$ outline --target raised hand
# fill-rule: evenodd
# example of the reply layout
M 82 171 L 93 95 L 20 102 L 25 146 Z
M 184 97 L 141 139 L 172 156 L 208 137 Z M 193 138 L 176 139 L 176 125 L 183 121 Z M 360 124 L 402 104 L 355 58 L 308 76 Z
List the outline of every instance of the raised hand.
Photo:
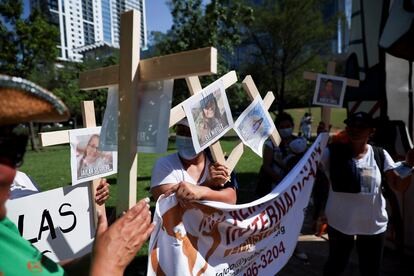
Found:
M 122 275 L 127 265 L 130 263 L 153 230 L 154 226 L 151 222 L 151 214 L 149 210 L 148 199 L 143 199 L 129 210 L 112 225 L 108 229 L 107 218 L 99 213 L 97 230 L 93 252 L 93 258 L 91 271 L 91 275 Z

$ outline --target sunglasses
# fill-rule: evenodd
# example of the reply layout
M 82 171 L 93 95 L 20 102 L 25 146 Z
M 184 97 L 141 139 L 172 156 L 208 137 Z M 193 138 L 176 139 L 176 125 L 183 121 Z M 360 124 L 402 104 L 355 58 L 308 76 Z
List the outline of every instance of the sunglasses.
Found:
M 0 160 L 7 160 L 10 165 L 16 168 L 21 166 L 23 163 L 23 159 L 28 141 L 28 135 L 22 135 L 12 134 L 7 136 L 1 137 L 0 135 Z

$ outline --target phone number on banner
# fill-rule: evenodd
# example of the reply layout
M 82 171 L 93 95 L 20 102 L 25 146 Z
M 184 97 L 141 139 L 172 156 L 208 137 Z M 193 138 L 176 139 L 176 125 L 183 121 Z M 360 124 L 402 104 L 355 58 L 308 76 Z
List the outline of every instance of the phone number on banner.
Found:
M 274 261 L 279 258 L 280 255 L 285 253 L 285 248 L 282 240 L 279 244 L 280 245 L 275 245 L 260 256 L 260 261 L 259 263 L 255 262 L 249 267 L 247 269 L 243 276 L 255 276 L 259 275 L 259 270 L 264 269 Z

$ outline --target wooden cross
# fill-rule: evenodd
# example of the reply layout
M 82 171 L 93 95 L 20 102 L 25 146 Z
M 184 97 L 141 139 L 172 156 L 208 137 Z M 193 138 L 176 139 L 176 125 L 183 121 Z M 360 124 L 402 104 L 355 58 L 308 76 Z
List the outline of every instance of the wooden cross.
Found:
M 39 133 L 40 137 L 41 146 L 44 147 L 65 144 L 69 143 L 69 130 L 62 130 L 58 131 Z M 83 127 L 88 128 L 96 127 L 96 123 L 94 105 L 94 101 L 83 101 L 81 104 L 82 117 L 83 121 Z M 90 190 L 92 202 L 94 202 L 94 210 L 93 212 L 95 225 L 97 222 L 97 209 L 105 216 L 105 205 L 100 205 L 96 204 L 95 199 L 96 193 L 96 189 L 102 179 L 96 179 L 89 182 Z
M 260 94 L 251 76 L 247 75 L 243 81 L 242 83 L 243 87 L 252 102 L 254 100 L 256 96 L 260 96 Z M 269 91 L 263 100 L 264 105 L 267 110 L 269 109 L 275 98 L 273 92 Z M 276 128 L 275 128 L 273 132 L 271 133 L 270 138 L 275 146 L 279 145 L 281 141 L 281 138 Z
M 217 50 L 211 47 L 143 60 L 140 61 L 140 17 L 138 11 L 132 10 L 121 14 L 120 55 L 120 64 L 85 72 L 80 75 L 80 89 L 87 90 L 109 87 L 119 85 L 119 107 L 118 130 L 118 184 L 117 213 L 120 214 L 131 207 L 136 203 L 137 169 L 137 142 L 139 97 L 140 92 L 137 88 L 139 81 L 151 81 L 183 78 L 191 76 L 199 76 L 217 73 Z M 184 112 L 181 105 L 177 105 L 171 111 L 170 117 L 176 120 Z
M 210 147 L 211 152 L 214 160 L 219 162 L 227 166 L 230 172 L 234 170 L 244 151 L 244 146 L 241 141 L 232 151 L 227 159 L 226 159 L 219 140 L 213 144 Z M 251 76 L 247 76 L 243 82 L 243 87 L 247 93 L 252 102 L 256 96 L 260 94 L 255 85 Z M 189 88 L 191 96 L 198 93 L 202 90 L 202 87 L 199 78 L 195 76 L 186 78 L 186 82 Z M 221 77 L 223 81 L 224 87 L 226 89 L 232 85 L 237 82 L 237 76 L 234 70 L 230 72 Z M 269 109 L 271 105 L 275 98 L 272 92 L 268 92 L 264 100 L 265 109 Z M 272 142 L 276 145 L 280 144 L 281 139 L 276 129 L 272 132 L 271 137 Z M 170 126 L 185 117 L 185 113 L 177 114 L 177 118 L 171 118 L 170 122 Z
M 321 120 L 325 123 L 326 127 L 329 127 L 331 119 L 331 109 L 330 107 L 322 106 L 321 113 Z M 327 67 L 327 74 L 330 75 L 335 75 L 336 63 L 331 61 L 329 61 Z M 304 79 L 311 80 L 317 80 L 317 73 L 305 71 L 303 75 Z M 356 87 L 360 86 L 359 85 L 359 80 L 351 79 L 347 79 L 347 86 Z

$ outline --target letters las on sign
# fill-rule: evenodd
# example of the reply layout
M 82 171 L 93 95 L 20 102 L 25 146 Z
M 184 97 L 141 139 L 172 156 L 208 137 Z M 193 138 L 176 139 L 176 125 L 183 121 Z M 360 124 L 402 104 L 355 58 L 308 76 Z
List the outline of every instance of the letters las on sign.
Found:
M 65 187 L 35 194 L 29 196 L 7 201 L 6 206 L 8 210 L 8 217 L 16 225 L 23 238 L 30 241 L 39 251 L 45 254 L 54 261 L 58 261 L 69 258 L 74 258 L 79 257 L 91 251 L 95 232 L 92 209 L 92 201 L 89 196 L 90 188 L 87 182 L 76 186 Z

